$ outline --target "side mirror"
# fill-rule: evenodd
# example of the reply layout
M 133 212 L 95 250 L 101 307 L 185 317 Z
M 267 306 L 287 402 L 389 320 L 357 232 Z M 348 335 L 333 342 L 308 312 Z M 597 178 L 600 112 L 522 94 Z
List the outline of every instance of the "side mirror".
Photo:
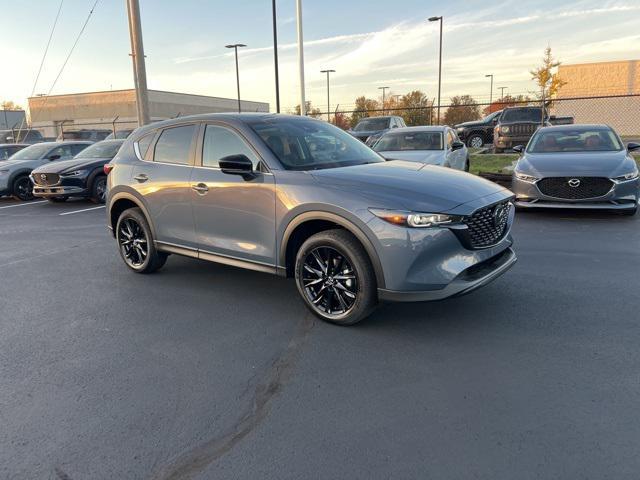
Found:
M 525 147 L 522 145 L 517 145 L 512 148 L 516 153 L 522 154 L 524 151 Z
M 253 165 L 252 161 L 244 154 L 238 154 L 236 155 L 231 155 L 224 157 L 219 160 L 219 165 L 222 172 L 228 174 L 241 175 L 246 180 L 254 176 Z
M 54 161 L 57 160 L 61 158 L 61 155 L 57 154 L 52 154 L 54 155 L 50 155 L 46 158 L 50 161 Z
M 454 151 L 462 149 L 464 147 L 464 143 L 463 143 L 459 141 L 454 141 L 451 145 L 451 149 Z
M 629 152 L 638 150 L 640 149 L 640 145 L 639 143 L 631 142 L 627 145 L 627 149 Z

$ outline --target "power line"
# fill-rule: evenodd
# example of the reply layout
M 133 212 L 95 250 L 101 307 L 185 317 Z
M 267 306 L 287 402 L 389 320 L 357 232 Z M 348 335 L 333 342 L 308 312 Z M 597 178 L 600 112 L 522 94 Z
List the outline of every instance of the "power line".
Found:
M 60 15 L 64 0 L 61 0 L 59 5 L 55 19 L 50 33 L 38 71 L 32 88 L 31 97 L 35 94 L 37 83 L 43 67 L 54 32 Z

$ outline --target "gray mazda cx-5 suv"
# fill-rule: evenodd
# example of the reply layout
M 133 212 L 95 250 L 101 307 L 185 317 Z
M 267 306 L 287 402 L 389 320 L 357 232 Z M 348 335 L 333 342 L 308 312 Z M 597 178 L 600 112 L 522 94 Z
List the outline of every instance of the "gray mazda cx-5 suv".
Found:
M 352 136 L 327 123 L 303 117 L 267 114 L 212 114 L 178 118 L 136 129 L 105 169 L 108 174 L 107 217 L 124 263 L 135 272 L 146 273 L 162 268 L 169 254 L 178 254 L 294 278 L 301 297 L 311 311 L 324 320 L 343 325 L 357 323 L 372 312 L 379 300 L 408 301 L 436 300 L 467 293 L 492 281 L 516 263 L 510 232 L 514 214 L 511 192 L 493 183 L 460 171 L 411 162 L 387 161 Z

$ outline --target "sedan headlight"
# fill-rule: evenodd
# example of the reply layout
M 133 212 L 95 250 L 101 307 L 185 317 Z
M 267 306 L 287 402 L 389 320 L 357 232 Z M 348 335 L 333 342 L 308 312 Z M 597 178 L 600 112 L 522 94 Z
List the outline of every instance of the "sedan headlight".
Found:
M 70 172 L 61 174 L 62 177 L 73 177 L 80 176 L 86 173 L 86 170 L 77 170 Z
M 613 178 L 614 183 L 615 182 L 624 182 L 637 179 L 639 177 L 639 173 L 637 169 L 636 171 L 628 173 L 624 175 L 617 177 Z
M 530 183 L 534 183 L 538 181 L 540 179 L 534 176 L 530 175 L 529 175 L 516 171 L 515 172 L 515 177 L 519 180 Z
M 395 225 L 416 228 L 421 228 L 434 227 L 451 224 L 460 221 L 461 217 L 457 216 L 441 214 L 398 211 L 379 209 L 368 209 L 377 217 L 387 222 Z
M 508 126 L 503 126 L 499 128 L 502 133 L 509 133 L 510 129 L 510 127 Z

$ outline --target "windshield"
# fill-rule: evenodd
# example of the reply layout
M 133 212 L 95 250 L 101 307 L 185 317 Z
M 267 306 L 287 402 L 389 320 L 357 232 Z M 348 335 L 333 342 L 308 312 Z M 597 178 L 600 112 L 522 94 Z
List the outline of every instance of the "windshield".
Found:
M 540 123 L 542 113 L 540 109 L 534 109 L 529 108 L 525 109 L 508 109 L 504 110 L 501 118 L 501 122 L 527 122 Z
M 616 134 L 610 129 L 599 128 L 589 129 L 566 129 L 541 130 L 532 139 L 526 152 L 535 153 L 570 152 L 622 151 L 624 147 Z
M 114 157 L 124 142 L 122 141 L 111 141 L 107 142 L 100 142 L 92 145 L 80 152 L 75 158 L 108 158 L 110 159 Z
M 21 150 L 10 157 L 10 160 L 30 160 L 39 159 L 55 146 L 54 144 L 40 143 L 42 144 L 38 144 L 32 145 Z
M 392 132 L 383 135 L 373 148 L 376 152 L 391 151 L 422 150 L 443 150 L 443 138 L 441 132 Z
M 258 134 L 287 170 L 310 170 L 343 167 L 372 163 L 385 162 L 382 158 L 361 142 L 339 128 L 321 121 L 300 117 L 270 117 L 264 119 L 260 118 L 248 122 L 252 129 Z
M 364 119 L 359 122 L 354 129 L 354 131 L 372 131 L 383 130 L 388 128 L 389 122 L 389 118 L 367 118 L 369 119 Z

